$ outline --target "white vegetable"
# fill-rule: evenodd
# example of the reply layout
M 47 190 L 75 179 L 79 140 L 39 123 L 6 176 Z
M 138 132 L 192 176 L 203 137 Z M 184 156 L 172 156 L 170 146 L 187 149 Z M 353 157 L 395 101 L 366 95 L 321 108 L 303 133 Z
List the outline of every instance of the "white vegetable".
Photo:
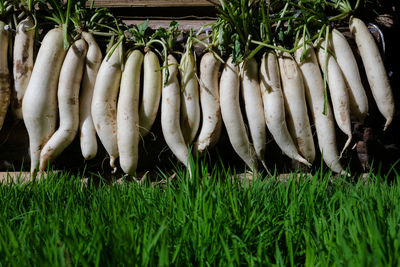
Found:
M 201 154 L 206 150 L 212 148 L 217 143 L 221 133 L 222 121 L 220 107 L 219 94 L 218 75 L 221 63 L 220 61 L 216 59 L 212 52 L 208 52 L 202 56 L 200 63 L 200 98 L 202 117 L 202 123 L 199 135 L 194 148 Z
M 183 136 L 187 145 L 191 144 L 196 136 L 200 123 L 200 119 L 201 113 L 199 101 L 199 86 L 196 75 L 197 71 L 195 58 L 193 52 L 189 50 L 182 56 L 180 64 L 181 92 L 181 128 Z
M 341 70 L 334 57 L 330 55 L 330 53 L 325 51 L 322 47 L 325 47 L 325 41 L 322 41 L 319 45 L 319 47 L 317 51 L 319 64 L 323 72 L 326 70 L 327 81 L 333 108 L 335 119 L 338 126 L 348 137 L 348 138 L 341 152 L 340 157 L 341 157 L 345 149 L 349 146 L 352 139 L 352 134 L 350 112 L 350 108 L 348 92 L 346 84 Z
M 368 81 L 374 98 L 378 108 L 382 115 L 385 117 L 386 121 L 384 128 L 385 131 L 392 121 L 394 114 L 394 100 L 388 76 L 385 69 L 379 50 L 373 38 L 365 24 L 359 18 L 352 17 L 350 20 L 350 30 L 354 37 L 358 47 L 367 76 Z
M 259 81 L 259 70 L 257 62 L 254 58 L 245 60 L 240 66 L 242 75 L 241 84 L 241 91 L 243 96 L 243 100 L 245 105 L 245 112 L 246 114 L 252 141 L 256 154 L 258 158 L 262 163 L 265 169 L 267 170 L 267 168 L 264 157 L 266 145 L 266 126 L 265 122 L 263 105 L 260 88 Z
M 121 67 L 121 62 L 122 44 L 121 42 L 115 50 L 111 49 L 109 53 L 113 52 L 110 58 L 106 56 L 103 61 L 98 72 L 94 88 L 91 109 L 92 117 L 96 130 L 101 142 L 105 148 L 110 157 L 110 165 L 113 169 L 114 173 L 117 169 L 115 162 L 119 155 L 117 140 L 117 99 L 122 72 Z
M 189 162 L 189 154 L 188 149 L 184 140 L 180 126 L 180 88 L 178 78 L 178 63 L 173 55 L 168 55 L 168 64 L 169 76 L 167 81 L 162 90 L 161 111 L 161 125 L 164 138 L 168 146 L 180 162 L 190 169 Z
M 8 31 L 4 30 L 5 23 L 1 21 L 0 22 L 0 79 L 0 131 L 2 127 L 7 113 L 10 102 L 10 76 L 8 66 L 8 48 L 9 36 Z
M 335 128 L 331 107 L 329 102 L 325 103 L 324 97 L 324 85 L 323 80 L 316 56 L 313 47 L 309 45 L 306 45 L 306 54 L 305 59 L 301 62 L 301 56 L 303 52 L 303 47 L 295 51 L 295 56 L 303 75 L 307 100 L 313 117 L 317 134 L 319 147 L 324 161 L 331 170 L 337 173 L 341 173 L 344 171 L 339 159 L 339 156 L 336 143 Z M 325 105 L 326 103 L 326 115 L 323 114 Z M 301 38 L 299 45 L 304 41 Z
M 37 170 L 40 159 L 40 153 L 42 148 L 51 136 L 56 131 L 58 113 L 57 108 L 57 92 L 59 76 L 63 61 L 66 54 L 64 47 L 63 33 L 61 28 L 56 28 L 49 31 L 46 35 L 43 40 L 36 59 L 30 80 L 23 99 L 22 108 L 24 122 L 29 136 L 31 167 L 31 173 Z
M 17 26 L 16 31 L 14 42 L 13 53 L 13 71 L 14 83 L 12 103 L 11 107 L 14 115 L 17 119 L 22 120 L 22 101 L 31 76 L 34 63 L 33 60 L 33 53 L 35 33 L 34 24 L 31 18 L 29 17 L 20 22 Z
M 80 130 L 80 144 L 82 155 L 86 160 L 90 160 L 96 156 L 98 147 L 97 143 L 96 132 L 91 113 L 91 107 L 94 87 L 99 68 L 102 60 L 102 54 L 100 49 L 91 33 L 82 32 L 82 38 L 87 42 L 88 46 L 82 81 L 82 86 L 80 96 L 79 118 L 80 124 L 79 126 Z
M 275 52 L 269 51 L 263 55 L 260 68 L 260 85 L 264 108 L 265 122 L 276 143 L 287 156 L 300 162 L 307 165 L 311 165 L 299 154 L 287 127 L 285 116 L 284 100 L 281 85 L 279 67 Z
M 160 64 L 158 58 L 156 54 L 149 49 L 144 56 L 143 81 L 143 90 L 142 101 L 140 107 L 139 115 L 140 127 L 140 134 L 143 138 L 149 132 L 156 118 L 159 108 L 160 101 L 161 97 L 162 81 L 162 74 L 160 70 Z
M 72 143 L 77 133 L 79 126 L 79 94 L 87 49 L 87 43 L 81 39 L 74 42 L 70 47 L 64 60 L 60 73 L 58 85 L 58 90 L 59 126 L 57 130 L 46 143 L 40 154 L 40 165 L 39 170 L 42 171 L 59 155 L 60 155 L 65 148 Z
M 239 103 L 240 94 L 239 93 L 240 89 L 239 68 L 232 63 L 232 58 L 229 58 L 224 67 L 220 81 L 220 102 L 222 118 L 223 121 L 228 134 L 229 139 L 235 151 L 251 170 L 257 171 L 258 165 L 256 153 L 248 138 Z
M 303 82 L 302 75 L 296 63 L 290 54 L 286 53 L 279 53 L 278 58 L 282 83 L 283 94 L 285 102 L 285 109 L 287 116 L 288 127 L 293 140 L 297 146 L 299 152 L 308 162 L 312 164 L 315 158 L 315 149 L 307 109 L 305 98 L 304 84 Z
M 137 167 L 138 159 L 139 129 L 139 102 L 141 69 L 143 61 L 143 55 L 139 50 L 135 50 L 128 55 L 122 75 L 121 80 L 119 98 L 118 96 L 117 117 L 117 133 L 118 147 L 120 159 L 120 164 L 123 171 L 127 174 L 134 175 Z
M 348 92 L 351 112 L 359 121 L 363 123 L 365 118 L 368 114 L 368 101 L 364 87 L 362 83 L 357 63 L 351 48 L 345 37 L 338 30 L 334 29 L 331 35 L 331 43 L 337 62 L 341 69 L 345 80 L 347 84 L 348 88 Z

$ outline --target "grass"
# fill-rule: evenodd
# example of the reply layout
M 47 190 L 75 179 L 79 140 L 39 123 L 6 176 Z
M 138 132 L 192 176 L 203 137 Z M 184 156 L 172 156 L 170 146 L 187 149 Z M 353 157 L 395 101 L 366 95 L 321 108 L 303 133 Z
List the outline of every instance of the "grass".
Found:
M 390 184 L 382 180 L 380 175 L 371 175 L 371 182 L 367 185 L 363 182 L 350 181 L 340 178 L 333 181 L 331 174 L 321 172 L 311 179 L 289 179 L 285 182 L 278 182 L 276 178 L 255 180 L 250 183 L 225 178 L 234 175 L 233 171 L 215 167 L 208 170 L 204 167 L 191 181 L 183 169 L 176 169 L 177 177 L 164 187 L 136 183 L 106 184 L 82 186 L 79 176 L 63 173 L 49 175 L 48 179 L 39 183 L 13 184 L 0 185 L 0 266 L 25 266 L 34 265 L 69 266 L 126 266 L 163 266 L 167 265 L 226 266 L 273 266 L 301 265 L 312 266 L 391 266 L 400 264 L 400 186 L 398 177 Z

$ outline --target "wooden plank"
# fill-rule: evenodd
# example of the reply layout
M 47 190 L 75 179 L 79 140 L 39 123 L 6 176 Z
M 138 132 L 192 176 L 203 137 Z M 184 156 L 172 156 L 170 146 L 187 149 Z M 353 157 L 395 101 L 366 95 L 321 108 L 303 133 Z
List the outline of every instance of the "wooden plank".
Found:
M 180 0 L 176 1 L 164 0 L 116 0 L 118 1 L 110 0 L 95 0 L 95 7 L 108 7 L 112 8 L 121 7 L 182 7 L 205 6 L 212 6 L 212 3 L 205 0 Z
M 198 30 L 202 27 L 208 24 L 213 23 L 217 20 L 213 20 L 209 19 L 210 20 L 175 20 L 178 24 L 180 29 L 186 31 L 190 30 L 192 27 L 194 30 Z M 150 19 L 148 24 L 150 28 L 155 29 L 157 29 L 161 27 L 168 28 L 170 24 L 171 20 L 166 20 Z M 137 25 L 145 21 L 143 20 L 132 20 L 128 19 L 126 20 L 122 20 L 128 25 L 135 24 Z M 211 30 L 211 27 L 208 27 L 209 30 Z

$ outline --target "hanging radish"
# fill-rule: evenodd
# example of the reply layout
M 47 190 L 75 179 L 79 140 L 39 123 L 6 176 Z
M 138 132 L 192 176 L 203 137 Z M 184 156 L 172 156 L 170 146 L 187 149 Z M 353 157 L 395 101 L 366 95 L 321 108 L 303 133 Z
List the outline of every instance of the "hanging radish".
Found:
M 2 21 L 0 21 L 0 131 L 2 127 L 7 113 L 10 102 L 10 76 L 8 66 L 8 51 L 9 35 L 5 28 L 6 24 Z
M 93 122 L 97 133 L 110 158 L 110 165 L 115 173 L 117 169 L 115 162 L 119 155 L 117 136 L 117 100 L 119 89 L 122 72 L 122 63 L 121 59 L 122 55 L 122 39 L 120 42 L 116 43 L 104 59 L 99 69 L 94 88 L 91 109 Z
M 284 99 L 281 86 L 281 78 L 277 58 L 275 52 L 270 51 L 263 54 L 260 69 L 260 85 L 264 108 L 264 112 L 266 124 L 275 141 L 284 153 L 291 158 L 309 166 L 311 164 L 304 159 L 298 152 L 294 142 L 288 130 L 285 117 Z
M 58 85 L 57 95 L 58 99 L 59 121 L 59 127 L 51 137 L 45 144 L 40 154 L 40 163 L 39 170 L 43 171 L 66 147 L 72 143 L 77 133 L 79 126 L 79 95 L 85 60 L 87 49 L 87 44 L 83 39 L 79 39 L 72 44 L 69 48 L 61 68 Z
M 143 54 L 138 50 L 133 50 L 127 57 L 124 69 L 122 73 L 117 109 L 117 138 L 121 169 L 127 174 L 134 175 L 136 170 L 138 161 L 139 129 L 139 104 L 140 82 L 141 70 L 143 62 Z
M 350 30 L 353 35 L 360 53 L 365 70 L 372 93 L 379 110 L 386 120 L 384 127 L 384 131 L 390 125 L 393 119 L 395 107 L 394 106 L 394 100 L 392 91 L 388 76 L 386 71 L 378 48 L 372 36 L 363 21 L 355 17 L 351 17 L 349 22 Z
M 68 45 L 66 37 L 63 32 L 63 28 L 67 27 L 68 23 L 64 16 L 61 12 L 58 19 L 60 27 L 52 29 L 47 33 L 42 41 L 32 72 L 32 74 L 22 102 L 22 112 L 24 121 L 29 137 L 31 168 L 32 173 L 38 169 L 40 160 L 40 153 L 44 145 L 55 131 L 57 127 L 58 112 L 57 109 L 57 92 L 59 76 Z

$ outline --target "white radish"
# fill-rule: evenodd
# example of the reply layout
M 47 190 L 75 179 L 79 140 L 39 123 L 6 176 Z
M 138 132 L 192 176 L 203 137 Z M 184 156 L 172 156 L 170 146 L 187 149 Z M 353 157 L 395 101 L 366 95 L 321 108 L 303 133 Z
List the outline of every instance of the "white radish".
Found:
M 22 120 L 22 101 L 31 76 L 34 63 L 33 59 L 35 34 L 34 24 L 31 18 L 28 17 L 19 23 L 17 27 L 14 41 L 13 56 L 13 71 L 14 83 L 12 103 L 11 108 L 14 115 L 18 120 Z
M 239 93 L 240 89 L 239 67 L 232 62 L 232 58 L 230 57 L 224 66 L 220 81 L 220 103 L 222 118 L 223 121 L 228 134 L 229 139 L 235 151 L 251 170 L 257 171 L 258 165 L 256 153 L 252 144 L 251 144 L 247 135 L 245 126 L 240 107 L 239 99 L 240 95 Z
M 58 98 L 59 118 L 59 127 L 57 130 L 46 143 L 40 153 L 40 165 L 39 170 L 42 171 L 59 155 L 63 152 L 66 147 L 72 143 L 77 133 L 79 126 L 79 94 L 87 49 L 87 43 L 82 39 L 81 39 L 74 42 L 69 48 L 64 60 L 60 73 L 58 85 L 58 90 L 57 94 Z
M 220 107 L 219 92 L 218 75 L 221 63 L 218 59 L 217 60 L 211 51 L 202 56 L 200 63 L 200 99 L 202 115 L 202 123 L 199 135 L 195 145 L 196 150 L 201 154 L 206 150 L 212 148 L 217 143 L 220 136 L 222 125 L 222 121 Z
M 323 72 L 326 76 L 331 99 L 333 108 L 334 115 L 336 122 L 338 126 L 348 137 L 348 138 L 340 154 L 340 158 L 345 150 L 349 146 L 352 139 L 352 133 L 350 112 L 350 108 L 348 92 L 346 84 L 341 70 L 335 59 L 329 52 L 324 50 L 323 47 L 325 47 L 325 41 L 321 41 L 317 50 L 319 64 Z
M 160 101 L 161 97 L 162 81 L 162 74 L 160 70 L 160 65 L 159 60 L 156 54 L 149 49 L 145 54 L 144 58 L 143 67 L 143 88 L 142 101 L 140 107 L 139 116 L 140 134 L 143 138 L 149 132 L 156 118 L 159 108 Z
M 108 55 L 103 60 L 97 76 L 94 88 L 91 109 L 92 117 L 95 128 L 100 140 L 110 157 L 110 165 L 115 173 L 117 169 L 115 162 L 119 155 L 117 140 L 117 100 L 120 83 L 122 72 L 122 64 L 121 60 L 122 48 L 122 42 L 114 49 L 111 49 L 109 53 L 113 54 L 108 59 Z
M 325 103 L 324 90 L 324 83 L 315 53 L 313 47 L 309 45 L 306 45 L 305 57 L 303 61 L 300 60 L 303 52 L 303 48 L 296 50 L 295 54 L 296 60 L 303 75 L 307 100 L 315 125 L 318 140 L 318 144 L 324 161 L 331 170 L 337 173 L 341 173 L 344 171 L 339 159 L 339 156 L 336 143 L 335 128 L 331 107 L 329 102 Z M 324 108 L 326 105 L 326 114 L 324 114 Z M 304 39 L 300 39 L 300 45 Z
M 31 168 L 32 173 L 36 171 L 39 166 L 40 156 L 41 149 L 56 130 L 58 113 L 57 108 L 57 92 L 59 76 L 63 61 L 66 54 L 64 47 L 63 31 L 59 27 L 49 31 L 46 35 L 43 40 L 37 56 L 29 83 L 24 96 L 22 106 L 23 118 L 29 137 Z
M 192 51 L 188 50 L 184 54 L 181 59 L 180 65 L 181 91 L 181 128 L 183 136 L 187 145 L 191 144 L 196 136 L 200 123 L 200 119 L 201 113 L 199 101 L 199 86 L 196 74 L 197 74 L 195 57 Z
M 350 46 L 344 35 L 337 30 L 335 28 L 332 32 L 330 42 L 338 64 L 342 72 L 347 85 L 350 104 L 351 113 L 363 124 L 365 118 L 368 114 L 368 99 L 363 85 L 361 79 L 357 63 L 352 50 Z
M 8 48 L 9 36 L 8 31 L 4 30 L 5 23 L 0 20 L 0 131 L 2 127 L 7 113 L 10 102 L 10 77 L 8 65 Z
M 180 125 L 180 88 L 178 78 L 178 63 L 173 55 L 168 55 L 168 67 L 169 75 L 165 85 L 163 84 L 161 104 L 161 125 L 164 138 L 168 146 L 180 162 L 190 169 L 189 160 L 189 152 L 183 137 Z
M 389 79 L 378 48 L 373 37 L 369 32 L 367 27 L 362 20 L 352 17 L 350 20 L 350 30 L 354 37 L 358 47 L 370 87 L 377 106 L 382 115 L 385 117 L 386 121 L 384 128 L 385 131 L 392 121 L 394 114 L 395 107 L 394 106 L 394 100 Z
M 139 101 L 140 87 L 141 69 L 143 61 L 143 55 L 139 50 L 135 50 L 128 55 L 122 74 L 117 109 L 117 136 L 120 161 L 120 166 L 125 173 L 133 176 L 137 168 L 138 158 L 139 130 Z
M 245 111 L 248 123 L 253 146 L 255 150 L 256 154 L 258 158 L 262 163 L 265 169 L 267 170 L 267 168 L 264 157 L 266 146 L 266 128 L 262 98 L 260 89 L 259 78 L 259 70 L 257 62 L 254 58 L 246 60 L 240 64 L 240 70 L 242 75 L 241 82 L 241 90 L 245 107 Z
M 82 86 L 80 96 L 79 116 L 80 126 L 79 124 L 80 132 L 80 144 L 82 155 L 86 160 L 90 160 L 96 156 L 98 148 L 96 135 L 96 131 L 91 114 L 91 106 L 93 94 L 93 91 L 97 75 L 99 69 L 102 61 L 102 53 L 96 41 L 91 33 L 82 32 L 82 38 L 87 42 L 88 46 L 82 81 Z
M 287 127 L 285 116 L 285 109 L 280 77 L 279 67 L 276 54 L 272 50 L 263 55 L 260 68 L 260 85 L 263 102 L 265 122 L 276 143 L 286 155 L 306 165 L 311 165 L 299 154 Z
M 282 87 L 289 131 L 297 147 L 299 152 L 308 162 L 312 164 L 315 158 L 315 150 L 313 138 L 310 125 L 309 117 L 308 117 L 304 86 L 302 75 L 296 63 L 290 54 L 286 53 L 280 53 L 278 56 L 279 65 L 282 83 Z

